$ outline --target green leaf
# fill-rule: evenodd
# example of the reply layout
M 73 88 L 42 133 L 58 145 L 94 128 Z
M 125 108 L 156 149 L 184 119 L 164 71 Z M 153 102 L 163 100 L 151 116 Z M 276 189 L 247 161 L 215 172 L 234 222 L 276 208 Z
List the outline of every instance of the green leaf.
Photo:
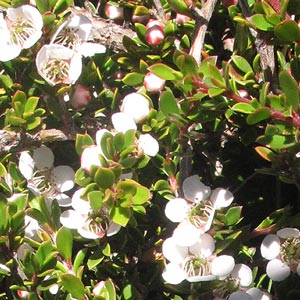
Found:
M 287 104 L 288 106 L 292 106 L 293 109 L 297 111 L 298 110 L 299 98 L 299 89 L 298 84 L 295 79 L 291 76 L 287 70 L 284 70 L 279 73 L 279 82 L 280 86 L 286 97 Z
M 208 63 L 208 75 L 212 83 L 218 87 L 222 89 L 225 89 L 226 87 L 225 81 L 222 74 L 221 73 L 218 68 L 214 65 L 210 63 Z
M 41 14 L 42 14 L 50 10 L 50 4 L 48 0 L 36 0 L 36 4 L 38 9 Z
M 87 134 L 77 134 L 76 137 L 75 148 L 78 155 L 81 155 L 85 147 L 89 146 L 94 145 L 94 142 L 92 138 Z
M 225 215 L 226 225 L 229 226 L 236 224 L 240 220 L 241 216 L 242 207 L 240 206 L 236 206 L 234 207 L 230 207 L 226 213 Z
M 112 219 L 115 223 L 120 225 L 124 227 L 126 226 L 131 216 L 131 209 L 119 206 L 115 206 L 111 209 L 110 214 L 110 215 Z
M 58 0 L 54 6 L 53 11 L 55 14 L 59 14 L 65 11 L 69 6 L 73 4 L 73 0 Z
M 274 156 L 275 156 L 273 151 L 270 149 L 266 147 L 261 146 L 257 146 L 256 148 L 255 146 L 255 151 L 264 159 L 271 162 L 273 160 Z
M 288 148 L 294 145 L 295 145 L 295 140 L 294 136 L 286 136 L 275 134 L 273 135 L 264 135 L 257 138 L 256 142 L 260 144 L 262 144 L 268 146 L 273 149 L 283 149 Z
M 158 63 L 154 64 L 148 68 L 151 72 L 165 80 L 173 80 L 180 79 L 183 77 L 181 73 L 162 63 Z
M 88 250 L 87 248 L 82 248 L 84 249 L 79 250 L 74 260 L 73 267 L 75 273 L 76 275 L 78 268 L 79 270 L 79 267 L 83 265 L 84 261 L 85 258 Z
M 233 54 L 232 59 L 236 67 L 241 71 L 245 73 L 252 72 L 253 72 L 252 68 L 248 61 L 244 58 L 240 56 L 236 55 L 234 55 Z
M 254 113 L 255 109 L 251 104 L 245 103 L 237 103 L 235 104 L 230 108 L 234 111 L 243 113 L 248 114 Z
M 70 260 L 72 256 L 73 240 L 73 236 L 71 230 L 67 228 L 63 227 L 61 227 L 57 233 L 56 236 L 56 245 L 59 252 L 66 260 Z
M 129 86 L 133 86 L 133 87 L 141 85 L 143 83 L 144 77 L 145 75 L 140 73 L 134 72 L 132 72 L 125 75 L 122 80 L 123 83 Z
M 296 22 L 292 20 L 284 20 L 276 26 L 275 25 L 274 32 L 278 39 L 283 42 L 286 43 L 298 42 L 300 39 L 300 30 Z
M 269 108 L 264 107 L 262 108 L 257 109 L 246 118 L 248 124 L 252 125 L 269 118 L 271 114 Z
M 179 108 L 176 100 L 172 92 L 170 91 L 165 91 L 161 93 L 159 103 L 159 107 L 160 109 L 167 118 L 170 114 L 180 114 Z
M 197 75 L 198 73 L 198 68 L 196 60 L 191 56 L 185 53 L 179 51 L 175 51 L 174 56 L 174 61 L 177 66 L 181 72 L 185 75 Z
M 26 102 L 24 110 L 24 113 L 32 112 L 36 109 L 39 99 L 38 97 L 29 97 Z
M 96 184 L 101 188 L 105 188 L 104 189 L 111 187 L 114 183 L 115 181 L 115 177 L 114 172 L 109 169 L 110 168 L 99 167 L 97 171 L 96 172 L 94 179 Z
M 101 263 L 104 258 L 104 256 L 101 250 L 99 249 L 97 249 L 89 258 L 87 262 L 88 269 L 90 270 L 94 268 L 100 263 Z
M 134 200 L 134 205 L 141 205 L 145 203 L 151 198 L 151 194 L 148 188 L 145 187 L 139 184 L 137 184 L 137 190 L 135 196 L 134 194 L 133 202 Z
M 273 30 L 274 26 L 274 25 L 269 22 L 268 23 L 267 17 L 261 14 L 255 14 L 250 18 L 252 22 L 253 25 L 258 29 L 264 31 L 269 31 Z
M 103 196 L 102 192 L 100 191 L 93 191 L 89 192 L 87 197 L 90 203 L 93 210 L 100 210 L 102 206 Z
M 7 171 L 4 165 L 0 162 L 0 177 L 4 177 L 6 175 Z
M 85 295 L 84 286 L 81 280 L 75 276 L 71 274 L 63 274 L 61 277 L 61 282 L 65 289 L 74 297 L 80 300 L 84 300 L 85 299 Z

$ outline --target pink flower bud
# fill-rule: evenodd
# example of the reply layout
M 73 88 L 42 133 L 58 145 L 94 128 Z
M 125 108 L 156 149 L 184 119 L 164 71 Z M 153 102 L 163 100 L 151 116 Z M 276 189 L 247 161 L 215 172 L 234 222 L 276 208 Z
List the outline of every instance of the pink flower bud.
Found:
M 165 80 L 150 72 L 148 72 L 145 76 L 144 78 L 144 82 L 143 82 L 145 89 L 149 92 L 157 93 L 161 91 L 164 88 L 165 84 Z
M 80 84 L 78 84 L 72 97 L 71 102 L 72 106 L 76 109 L 81 109 L 85 107 L 90 102 L 91 98 L 91 94 L 88 88 L 87 87 Z
M 110 19 L 116 21 L 120 21 L 124 19 L 124 11 L 123 7 L 115 6 L 117 5 L 106 4 L 105 7 L 104 11 L 106 16 Z
M 155 26 L 151 26 L 146 32 L 145 37 L 146 42 L 150 45 L 159 45 L 163 42 L 164 38 L 165 37 L 164 32 L 159 25 L 153 25 Z
M 175 19 L 178 24 L 184 24 L 184 23 L 189 21 L 190 19 L 190 17 L 179 13 L 178 14 L 177 12 L 176 17 Z

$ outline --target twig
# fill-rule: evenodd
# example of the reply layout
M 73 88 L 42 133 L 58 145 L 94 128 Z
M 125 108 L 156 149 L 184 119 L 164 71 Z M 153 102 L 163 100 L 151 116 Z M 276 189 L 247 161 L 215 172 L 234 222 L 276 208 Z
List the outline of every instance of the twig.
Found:
M 208 26 L 210 20 L 215 7 L 218 0 L 206 0 L 203 7 L 200 10 L 196 7 L 192 7 L 191 10 L 196 22 L 195 27 L 194 35 L 193 37 L 191 49 L 189 54 L 194 57 L 198 65 L 200 65 L 201 61 L 201 56 L 202 50 L 204 43 L 205 36 Z
M 275 61 L 274 46 L 267 43 L 268 37 L 266 33 L 250 28 L 250 32 L 254 39 L 255 44 L 257 52 L 260 56 L 260 63 L 262 70 L 264 74 L 264 80 L 270 82 L 270 87 L 273 92 L 278 93 L 278 87 L 276 70 L 275 65 Z M 239 5 L 246 20 L 251 23 L 251 19 L 252 13 L 246 0 L 239 0 Z
M 155 7 L 159 18 L 164 22 L 166 21 L 165 13 L 162 5 L 160 0 L 153 0 L 153 3 Z

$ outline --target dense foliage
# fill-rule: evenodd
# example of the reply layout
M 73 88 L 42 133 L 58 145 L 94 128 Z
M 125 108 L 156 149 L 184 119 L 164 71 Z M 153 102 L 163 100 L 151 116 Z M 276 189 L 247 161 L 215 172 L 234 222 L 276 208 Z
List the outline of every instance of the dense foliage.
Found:
M 230 299 L 295 299 L 300 296 L 300 146 L 299 139 L 300 117 L 300 0 L 221 1 L 159 0 L 102 1 L 42 0 L 0 0 L 0 172 L 0 299 L 103 299 L 107 300 L 174 299 Z

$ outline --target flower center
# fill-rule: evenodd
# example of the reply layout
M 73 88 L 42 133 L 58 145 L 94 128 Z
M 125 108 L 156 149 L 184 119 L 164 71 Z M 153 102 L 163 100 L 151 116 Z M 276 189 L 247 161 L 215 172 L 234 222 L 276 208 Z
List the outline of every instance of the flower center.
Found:
M 47 63 L 42 70 L 46 77 L 51 81 L 57 83 L 63 83 L 68 76 L 70 66 L 69 61 L 63 60 L 53 59 L 49 59 Z
M 80 45 L 81 41 L 81 40 L 78 34 L 79 29 L 69 28 L 68 27 L 61 30 L 57 36 L 54 41 L 55 44 L 60 44 L 73 50 L 77 48 Z
M 206 225 L 209 220 L 211 216 L 214 212 L 214 209 L 212 201 L 208 199 L 208 200 L 205 201 L 198 204 L 191 209 L 188 216 L 190 222 L 196 227 L 200 229 L 201 228 Z
M 188 277 L 201 276 L 205 276 L 210 274 L 210 265 L 205 258 L 198 257 L 193 255 L 190 255 L 184 260 L 183 265 L 183 269 L 188 276 Z
M 12 23 L 10 27 L 10 35 L 12 43 L 22 47 L 27 40 L 34 34 L 35 30 L 34 26 L 33 25 L 29 20 L 19 19 L 18 20 L 18 21 Z
M 90 212 L 87 218 L 85 226 L 87 230 L 95 234 L 101 238 L 105 235 L 106 231 L 108 230 L 109 222 L 110 221 L 106 213 L 102 210 L 96 210 L 98 211 L 94 211 Z
M 297 265 L 299 265 L 298 264 L 300 260 L 300 238 L 288 238 L 281 246 L 280 254 L 283 261 L 290 266 Z
M 45 169 L 43 170 L 38 170 L 33 174 L 33 178 L 29 181 L 29 187 L 31 186 L 35 190 L 36 190 L 42 195 L 46 197 L 51 198 L 55 197 L 55 196 L 57 192 L 55 188 L 55 184 L 49 180 L 51 178 L 50 173 L 51 175 L 51 170 L 49 169 Z

